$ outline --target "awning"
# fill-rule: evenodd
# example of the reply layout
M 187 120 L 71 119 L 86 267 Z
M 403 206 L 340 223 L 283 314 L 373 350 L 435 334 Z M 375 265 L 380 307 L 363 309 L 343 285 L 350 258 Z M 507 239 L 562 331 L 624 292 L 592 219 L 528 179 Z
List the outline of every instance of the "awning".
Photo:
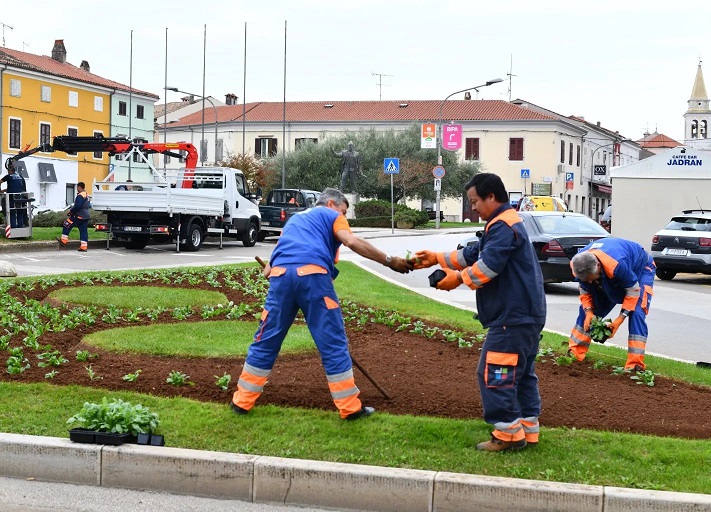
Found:
M 612 187 L 607 185 L 595 184 L 595 186 L 598 190 L 599 192 L 607 194 L 611 194 L 612 192 Z

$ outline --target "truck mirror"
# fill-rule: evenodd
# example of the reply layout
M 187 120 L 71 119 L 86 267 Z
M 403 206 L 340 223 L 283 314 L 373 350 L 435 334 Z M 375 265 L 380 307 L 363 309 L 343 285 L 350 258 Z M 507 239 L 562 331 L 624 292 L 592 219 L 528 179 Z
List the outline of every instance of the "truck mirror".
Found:
M 256 192 L 257 198 L 261 198 L 263 196 L 263 192 L 261 187 L 257 187 L 257 191 Z

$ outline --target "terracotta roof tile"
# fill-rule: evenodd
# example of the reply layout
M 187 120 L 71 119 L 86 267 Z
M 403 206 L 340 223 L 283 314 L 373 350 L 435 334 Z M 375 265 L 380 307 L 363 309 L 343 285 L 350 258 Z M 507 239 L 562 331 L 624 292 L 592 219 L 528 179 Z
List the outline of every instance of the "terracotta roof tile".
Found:
M 642 148 L 673 148 L 684 145 L 665 135 L 654 132 L 654 133 L 645 135 L 643 138 L 636 141 Z
M 286 102 L 286 121 L 291 122 L 394 122 L 403 122 L 438 121 L 441 102 L 436 100 L 414 101 L 405 100 L 392 102 L 384 101 L 328 101 Z M 482 120 L 503 121 L 526 120 L 558 120 L 555 117 L 520 107 L 501 100 L 451 100 L 444 103 L 442 118 L 448 121 Z M 260 102 L 246 104 L 246 122 L 281 122 L 283 118 L 283 102 Z M 242 120 L 243 105 L 217 106 L 218 123 Z M 179 122 L 171 123 L 171 127 L 202 124 L 202 111 L 181 118 Z M 214 108 L 205 108 L 205 124 L 215 123 Z
M 140 95 L 158 99 L 159 96 L 149 92 L 139 90 L 117 82 L 93 74 L 71 64 L 58 62 L 48 56 L 41 56 L 6 48 L 0 48 L 0 63 L 8 64 L 10 66 L 41 72 L 94 85 L 111 88 Z

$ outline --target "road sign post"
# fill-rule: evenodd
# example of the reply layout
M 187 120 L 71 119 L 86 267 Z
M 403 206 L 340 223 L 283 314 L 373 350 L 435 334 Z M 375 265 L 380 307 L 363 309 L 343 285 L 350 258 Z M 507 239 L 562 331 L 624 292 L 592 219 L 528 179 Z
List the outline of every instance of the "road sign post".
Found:
M 445 169 L 442 165 L 438 165 L 433 168 L 432 172 L 435 178 L 436 203 L 435 222 L 435 226 L 438 230 L 440 226 L 440 202 L 441 180 L 445 175 Z M 439 181 L 439 187 L 437 182 Z
M 383 167 L 384 169 L 384 173 L 390 175 L 391 199 L 391 233 L 394 234 L 394 192 L 393 175 L 399 173 L 399 158 L 385 158 Z

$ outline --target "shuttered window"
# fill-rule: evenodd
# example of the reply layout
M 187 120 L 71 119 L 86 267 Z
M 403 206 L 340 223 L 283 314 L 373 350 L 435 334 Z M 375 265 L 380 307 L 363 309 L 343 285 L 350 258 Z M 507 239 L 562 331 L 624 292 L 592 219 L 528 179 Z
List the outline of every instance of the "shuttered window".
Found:
M 509 160 L 514 161 L 523 161 L 524 157 L 524 138 L 509 138 Z
M 465 138 L 465 160 L 480 160 L 479 147 L 479 138 Z

